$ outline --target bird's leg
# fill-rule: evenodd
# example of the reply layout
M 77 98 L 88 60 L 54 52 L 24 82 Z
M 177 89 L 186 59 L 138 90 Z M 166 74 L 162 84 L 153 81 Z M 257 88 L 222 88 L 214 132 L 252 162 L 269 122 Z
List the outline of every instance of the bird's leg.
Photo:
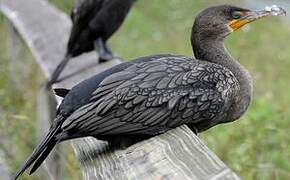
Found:
M 108 140 L 109 146 L 112 149 L 117 150 L 115 149 L 123 150 L 134 144 L 135 141 L 131 138 L 125 137 L 116 137 L 113 139 Z
M 95 48 L 99 56 L 99 61 L 100 63 L 105 62 L 109 60 L 113 59 L 113 56 L 111 52 L 108 48 L 106 44 L 103 39 L 99 38 L 95 41 L 94 45 L 95 43 Z
M 193 130 L 193 132 L 196 136 L 198 133 L 198 129 L 193 125 L 187 125 L 192 132 Z
M 122 58 L 118 56 L 115 55 L 115 53 L 114 55 L 112 51 L 106 42 L 104 42 L 105 48 L 107 53 L 112 55 L 112 60 L 113 58 L 116 59 L 121 59 L 122 61 Z
M 107 53 L 114 55 L 113 54 L 107 43 L 108 42 L 104 42 L 104 47 Z
M 136 137 L 128 136 L 118 136 L 120 137 L 115 137 L 107 139 L 105 140 L 108 141 L 109 145 L 110 148 L 116 150 L 114 149 L 119 149 L 123 150 L 127 148 L 132 145 L 144 140 L 148 139 L 150 137 L 146 136 L 134 136 Z

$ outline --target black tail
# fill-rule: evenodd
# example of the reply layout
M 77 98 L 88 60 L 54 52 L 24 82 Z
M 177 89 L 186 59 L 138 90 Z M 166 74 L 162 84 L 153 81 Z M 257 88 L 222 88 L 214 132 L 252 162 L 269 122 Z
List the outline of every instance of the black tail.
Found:
M 41 164 L 46 158 L 52 150 L 56 144 L 57 142 L 55 138 L 55 136 L 58 132 L 61 127 L 62 123 L 64 118 L 60 116 L 55 119 L 51 128 L 49 132 L 46 136 L 35 149 L 33 152 L 30 156 L 25 162 L 22 166 L 17 172 L 14 177 L 13 180 L 15 180 L 24 173 L 24 171 L 28 168 L 34 163 L 34 165 L 32 169 L 31 170 L 30 174 L 34 172 Z
M 69 54 L 67 54 L 58 65 L 54 71 L 51 77 L 51 79 L 47 82 L 46 87 L 48 88 L 52 87 L 50 86 L 55 83 L 56 82 L 57 82 L 59 76 L 67 64 L 71 57 L 71 55 Z

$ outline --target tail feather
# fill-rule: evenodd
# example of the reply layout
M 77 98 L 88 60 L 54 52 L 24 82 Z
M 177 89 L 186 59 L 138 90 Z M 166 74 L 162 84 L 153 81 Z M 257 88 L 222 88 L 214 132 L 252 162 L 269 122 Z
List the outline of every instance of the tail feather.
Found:
M 51 151 L 52 151 L 55 146 L 57 142 L 55 141 L 49 144 L 48 145 L 44 152 L 42 153 L 40 157 L 38 157 L 38 158 L 31 169 L 29 173 L 29 174 L 33 174 L 40 166 L 47 157 Z
M 58 123 L 62 120 L 60 119 L 55 119 L 54 123 L 55 123 L 54 127 L 53 125 L 49 132 L 41 143 L 37 146 L 33 152 L 27 159 L 20 169 L 18 170 L 13 178 L 13 180 L 17 180 L 17 178 L 21 176 L 27 168 L 28 169 L 36 160 L 36 164 L 37 163 L 33 169 L 35 171 L 48 155 L 49 153 L 53 148 L 56 144 L 55 137 L 56 133 L 58 132 L 60 128 L 62 123 Z
M 57 82 L 58 78 L 65 67 L 69 61 L 71 57 L 71 55 L 70 54 L 66 54 L 65 56 L 58 65 L 54 71 L 51 77 L 51 79 L 47 82 L 46 87 L 49 88 L 51 87 L 51 85 Z

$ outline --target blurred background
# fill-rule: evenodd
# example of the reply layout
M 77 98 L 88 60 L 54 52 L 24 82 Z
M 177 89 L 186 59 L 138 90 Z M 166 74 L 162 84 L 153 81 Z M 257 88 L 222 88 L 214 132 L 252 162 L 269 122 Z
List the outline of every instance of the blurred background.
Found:
M 233 56 L 241 62 L 251 73 L 255 82 L 255 89 L 253 102 L 248 112 L 240 120 L 230 124 L 220 125 L 200 135 L 207 145 L 231 168 L 244 179 L 279 180 L 290 179 L 290 93 L 290 16 L 281 18 L 273 17 L 264 19 L 250 25 L 232 34 L 227 40 L 226 45 Z M 216 0 L 138 0 L 121 28 L 109 42 L 114 52 L 127 60 L 146 55 L 165 53 L 179 54 L 193 56 L 189 39 L 191 28 L 195 15 L 202 9 L 215 4 L 229 3 L 256 9 L 263 8 L 267 5 L 275 4 L 280 5 L 290 12 L 290 2 L 285 0 L 278 1 L 262 0 L 246 0 L 242 1 Z M 0 18 L 0 164 L 5 161 L 13 173 L 32 151 L 37 141 L 36 134 L 36 96 L 38 88 L 45 79 L 39 69 L 28 49 L 23 49 L 25 71 L 17 72 L 17 66 L 14 70 L 19 76 L 19 84 L 9 80 L 8 56 L 6 35 L 8 30 L 5 26 L 4 17 L 1 13 Z M 66 143 L 65 171 L 66 179 L 76 180 L 82 177 L 70 145 Z M 49 0 L 59 8 L 69 13 L 76 0 Z M 27 176 L 22 179 L 34 179 Z

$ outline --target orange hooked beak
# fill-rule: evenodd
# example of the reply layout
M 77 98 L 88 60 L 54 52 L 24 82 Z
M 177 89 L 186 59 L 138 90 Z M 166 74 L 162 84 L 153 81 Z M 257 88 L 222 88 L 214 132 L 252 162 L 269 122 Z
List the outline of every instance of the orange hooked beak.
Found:
M 286 15 L 286 11 L 282 8 L 275 6 L 271 6 L 273 7 L 269 7 L 264 10 L 254 11 L 247 11 L 243 12 L 243 16 L 239 19 L 232 20 L 229 24 L 229 27 L 234 31 L 238 30 L 239 29 L 245 25 L 249 23 L 253 22 L 259 19 L 270 16 L 277 16 Z

